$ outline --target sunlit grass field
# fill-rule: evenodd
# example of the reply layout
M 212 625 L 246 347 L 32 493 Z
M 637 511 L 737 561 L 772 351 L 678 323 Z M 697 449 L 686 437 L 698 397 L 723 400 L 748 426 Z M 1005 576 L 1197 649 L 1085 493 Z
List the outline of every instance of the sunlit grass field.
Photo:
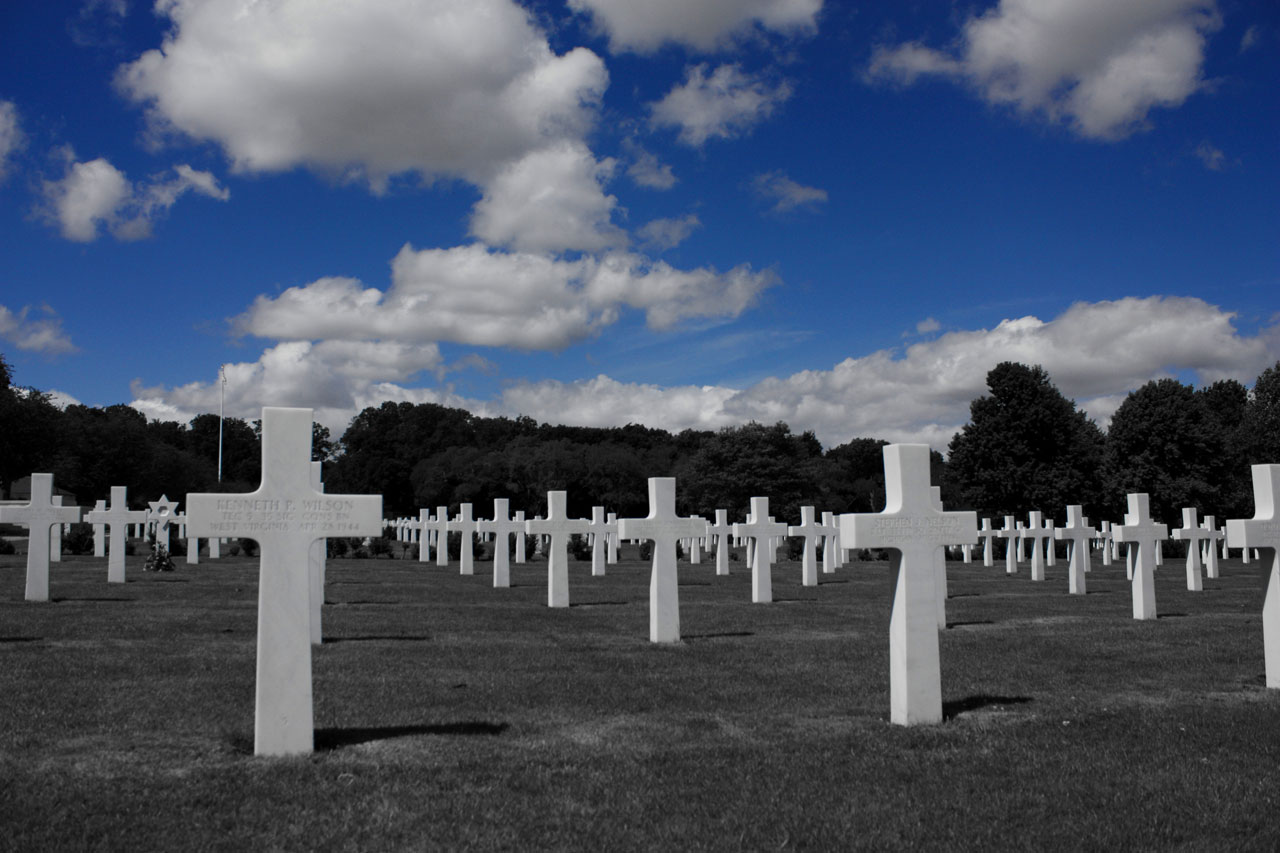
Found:
M 474 575 L 405 560 L 329 561 L 323 644 L 313 657 L 316 753 L 306 758 L 265 759 L 252 756 L 257 559 L 229 558 L 150 575 L 131 557 L 127 585 L 107 585 L 105 560 L 70 556 L 52 569 L 50 604 L 23 602 L 24 558 L 0 556 L 0 849 L 339 849 L 1278 849 L 1280 844 L 1280 693 L 1262 686 L 1262 567 L 1229 560 L 1202 593 L 1188 593 L 1181 560 L 1168 560 L 1157 575 L 1159 621 L 1134 622 L 1123 564 L 1093 567 L 1085 597 L 1069 596 L 1063 561 L 1041 583 L 976 564 L 950 563 L 949 628 L 941 636 L 945 723 L 911 730 L 888 724 L 888 621 L 893 579 L 884 563 L 852 563 L 804 589 L 797 562 L 774 566 L 775 604 L 752 605 L 748 568 L 736 560 L 728 577 L 715 577 L 713 559 L 680 567 L 683 643 L 662 647 L 648 643 L 648 570 L 630 547 L 603 578 L 591 577 L 588 563 L 571 564 L 571 608 L 547 609 L 545 562 L 512 566 L 513 589 L 493 590 L 487 562 Z

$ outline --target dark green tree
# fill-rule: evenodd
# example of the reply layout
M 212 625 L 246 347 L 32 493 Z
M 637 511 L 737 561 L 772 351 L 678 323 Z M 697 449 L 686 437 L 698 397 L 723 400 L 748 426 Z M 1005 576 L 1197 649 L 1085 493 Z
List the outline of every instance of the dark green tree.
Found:
M 1090 515 L 1100 510 L 1103 494 L 1100 488 L 1104 438 L 1098 427 L 1053 385 L 1044 368 L 1005 361 L 989 372 L 986 380 L 990 393 L 971 402 L 971 419 L 951 441 L 943 486 L 944 501 L 949 507 L 977 509 L 983 516 L 1023 515 L 1038 508 L 1048 516 L 1065 522 L 1065 506 L 1080 503 Z

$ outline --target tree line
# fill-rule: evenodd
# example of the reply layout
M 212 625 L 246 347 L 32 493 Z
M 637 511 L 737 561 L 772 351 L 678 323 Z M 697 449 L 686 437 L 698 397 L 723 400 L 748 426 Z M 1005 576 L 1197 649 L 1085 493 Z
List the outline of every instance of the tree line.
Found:
M 883 439 L 859 438 L 825 450 L 812 432 L 793 433 L 784 422 L 675 433 L 633 424 L 609 429 L 538 423 L 529 417 L 484 417 L 441 405 L 386 402 L 358 413 L 339 440 L 316 424 L 312 457 L 324 461 L 325 488 L 330 492 L 382 494 L 386 516 L 416 515 L 420 509 L 472 503 L 482 515 L 499 496 L 530 516 L 545 511 L 548 490 L 566 490 L 571 514 L 588 518 L 594 504 L 628 517 L 647 514 L 647 477 L 676 476 L 679 512 L 712 518 L 716 509 L 728 509 L 731 519 L 744 518 L 752 496 L 767 495 L 777 519 L 796 522 L 803 504 L 838 513 L 879 511 L 884 505 Z M 1055 387 L 1044 368 L 1006 362 L 989 371 L 986 393 L 971 402 L 969 422 L 952 438 L 946 460 L 934 451 L 931 472 L 948 509 L 973 509 L 993 518 L 1037 509 L 1062 522 L 1067 504 L 1081 503 L 1092 520 L 1121 518 L 1126 492 L 1147 491 L 1155 518 L 1176 523 L 1184 505 L 1225 518 L 1253 514 L 1250 463 L 1280 461 L 1280 363 L 1262 372 L 1252 390 L 1231 379 L 1196 388 L 1173 379 L 1152 380 L 1127 396 L 1105 432 Z M 222 480 L 217 480 L 219 417 L 202 413 L 187 424 L 152 420 L 126 405 L 57 408 L 42 391 L 13 385 L 10 366 L 0 354 L 0 493 L 8 499 L 14 482 L 34 471 L 51 471 L 57 485 L 85 505 L 107 495 L 111 485 L 126 485 L 135 506 L 166 494 L 177 499 L 189 492 L 252 492 L 260 480 L 260 424 L 230 417 L 222 423 Z

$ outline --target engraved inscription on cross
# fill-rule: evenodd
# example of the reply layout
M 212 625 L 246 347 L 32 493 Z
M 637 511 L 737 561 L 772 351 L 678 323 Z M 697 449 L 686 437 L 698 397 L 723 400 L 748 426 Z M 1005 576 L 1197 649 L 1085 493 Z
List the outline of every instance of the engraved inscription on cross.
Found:
M 624 539 L 648 539 L 654 542 L 652 561 L 650 593 L 650 641 L 656 643 L 674 643 L 680 640 L 679 604 L 676 559 L 676 544 L 678 539 L 703 535 L 706 529 L 706 521 L 700 518 L 680 518 L 675 511 L 676 478 L 648 478 L 648 487 L 650 511 L 647 517 L 639 519 L 619 519 L 618 524 L 619 536 Z
M 1266 683 L 1269 688 L 1280 688 L 1280 519 L 1277 515 L 1277 509 L 1280 505 L 1280 464 L 1251 465 L 1256 515 L 1251 519 L 1229 519 L 1226 524 L 1227 543 L 1229 547 L 1259 550 L 1263 569 L 1267 575 L 1263 608 L 1263 625 Z
M 840 516 L 841 540 L 851 548 L 891 548 L 891 566 L 897 574 L 890 626 L 890 676 L 891 722 L 901 725 L 941 723 L 942 717 L 941 682 L 937 618 L 935 563 L 939 549 L 951 544 L 975 544 L 977 540 L 977 517 L 974 511 L 938 511 L 930 498 L 929 446 L 921 444 L 894 444 L 883 447 L 886 481 L 886 509 L 880 514 L 844 514 Z
M 63 507 L 54 502 L 52 495 L 53 485 L 53 475 L 49 473 L 32 473 L 31 478 L 31 496 L 28 505 L 0 507 L 0 521 L 27 525 L 29 529 L 25 599 L 29 601 L 49 601 L 50 530 L 56 525 L 81 521 L 81 507 Z
M 381 533 L 382 496 L 324 494 L 311 486 L 312 409 L 263 408 L 262 429 L 262 483 L 255 492 L 242 494 L 191 494 L 187 496 L 188 526 L 192 537 L 243 537 L 255 540 L 261 548 L 259 592 L 255 729 L 255 755 L 283 755 L 311 753 L 314 745 L 311 665 L 309 548 L 315 540 L 328 537 L 375 536 Z

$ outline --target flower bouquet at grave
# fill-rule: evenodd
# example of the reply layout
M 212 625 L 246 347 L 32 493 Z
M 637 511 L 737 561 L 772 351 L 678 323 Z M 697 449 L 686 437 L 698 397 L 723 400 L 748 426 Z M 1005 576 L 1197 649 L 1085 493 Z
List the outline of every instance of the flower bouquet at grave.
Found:
M 151 543 L 151 551 L 145 563 L 144 569 L 146 571 L 171 572 L 175 570 L 175 566 L 167 549 L 153 540 Z

